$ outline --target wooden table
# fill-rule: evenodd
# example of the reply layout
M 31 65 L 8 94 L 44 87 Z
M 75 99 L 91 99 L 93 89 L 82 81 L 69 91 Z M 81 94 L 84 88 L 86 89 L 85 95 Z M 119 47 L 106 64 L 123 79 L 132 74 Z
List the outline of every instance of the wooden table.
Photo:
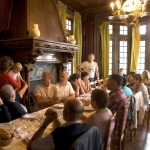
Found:
M 20 138 L 16 138 L 14 137 L 11 143 L 7 146 L 1 147 L 0 145 L 0 150 L 26 150 L 27 144 L 28 144 L 23 138 L 22 140 L 20 136 Z M 45 136 L 49 134 L 51 131 L 52 133 L 52 123 L 51 123 L 44 132 L 43 136 L 44 135 Z M 31 124 L 26 130 L 26 131 L 31 132 L 33 132 L 33 130 L 32 126 L 35 122 L 36 120 L 29 121 L 30 125 Z M 21 118 L 14 120 L 13 123 L 16 124 L 14 123 L 19 121 L 20 123 L 24 121 L 26 119 L 19 119 Z M 88 116 L 94 112 L 84 112 L 83 114 L 86 116 Z M 6 125 L 5 123 L 1 123 L 0 126 L 0 128 L 4 128 Z M 41 112 L 39 113 L 44 114 L 47 109 L 47 108 L 43 110 L 38 112 L 37 113 Z M 57 109 L 58 111 L 62 111 L 64 109 Z M 80 122 L 83 122 L 81 119 Z

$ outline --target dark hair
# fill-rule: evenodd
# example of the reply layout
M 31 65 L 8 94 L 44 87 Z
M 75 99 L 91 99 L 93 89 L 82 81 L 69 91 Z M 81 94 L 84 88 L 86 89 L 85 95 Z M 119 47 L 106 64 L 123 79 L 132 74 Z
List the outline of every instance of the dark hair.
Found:
M 139 81 L 141 84 L 143 79 L 141 74 L 134 74 L 133 77 L 134 79 L 139 80 Z
M 90 74 L 86 72 L 81 72 L 81 77 L 82 79 Z
M 133 72 L 135 71 L 131 71 L 131 73 L 130 71 L 128 75 L 132 75 L 132 76 L 137 73 Z
M 71 78 L 74 82 L 76 79 L 82 78 L 81 77 L 79 74 L 75 73 L 74 73 Z
M 122 76 L 121 76 L 118 74 L 114 74 L 110 75 L 111 79 L 115 81 L 116 82 L 118 86 L 122 86 Z
M 118 69 L 121 70 L 123 70 L 123 68 Z
M 4 72 L 8 71 L 13 67 L 14 63 L 11 57 L 7 56 L 4 56 L 0 58 L 0 72 Z
M 102 108 L 103 108 L 107 107 L 109 99 L 109 97 L 107 91 L 102 89 L 96 89 L 92 91 L 91 96 L 91 100 L 92 100 L 96 101 L 97 107 L 101 109 Z
M 122 85 L 123 87 L 127 85 L 127 78 L 124 76 L 122 76 Z
M 95 56 L 94 57 L 96 56 L 92 53 L 89 53 L 88 56 L 91 55 Z

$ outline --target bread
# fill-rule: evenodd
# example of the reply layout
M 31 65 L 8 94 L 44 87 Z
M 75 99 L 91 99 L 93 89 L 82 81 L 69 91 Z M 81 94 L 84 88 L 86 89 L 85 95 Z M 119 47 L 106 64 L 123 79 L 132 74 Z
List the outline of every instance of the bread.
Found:
M 11 139 L 11 135 L 7 130 L 0 128 L 0 139 L 3 140 L 7 140 Z

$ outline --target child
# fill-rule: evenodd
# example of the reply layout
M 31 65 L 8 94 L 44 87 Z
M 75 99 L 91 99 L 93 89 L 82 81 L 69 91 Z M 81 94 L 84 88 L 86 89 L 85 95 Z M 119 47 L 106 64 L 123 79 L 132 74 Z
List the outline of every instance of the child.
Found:
M 22 71 L 22 67 L 21 63 L 14 63 L 13 69 L 9 71 L 9 73 L 16 81 L 20 80 L 22 83 L 26 83 L 25 82 L 22 78 L 20 74 L 21 69 Z

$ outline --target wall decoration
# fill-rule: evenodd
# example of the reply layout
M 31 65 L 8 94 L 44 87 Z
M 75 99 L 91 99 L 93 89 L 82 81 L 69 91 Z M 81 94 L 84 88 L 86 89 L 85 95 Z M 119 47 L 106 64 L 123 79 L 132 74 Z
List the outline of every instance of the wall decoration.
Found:
M 54 66 L 54 64 L 35 64 L 33 67 L 33 71 L 30 72 L 29 80 L 31 81 L 40 80 L 42 79 L 42 76 L 43 72 L 51 72 Z

